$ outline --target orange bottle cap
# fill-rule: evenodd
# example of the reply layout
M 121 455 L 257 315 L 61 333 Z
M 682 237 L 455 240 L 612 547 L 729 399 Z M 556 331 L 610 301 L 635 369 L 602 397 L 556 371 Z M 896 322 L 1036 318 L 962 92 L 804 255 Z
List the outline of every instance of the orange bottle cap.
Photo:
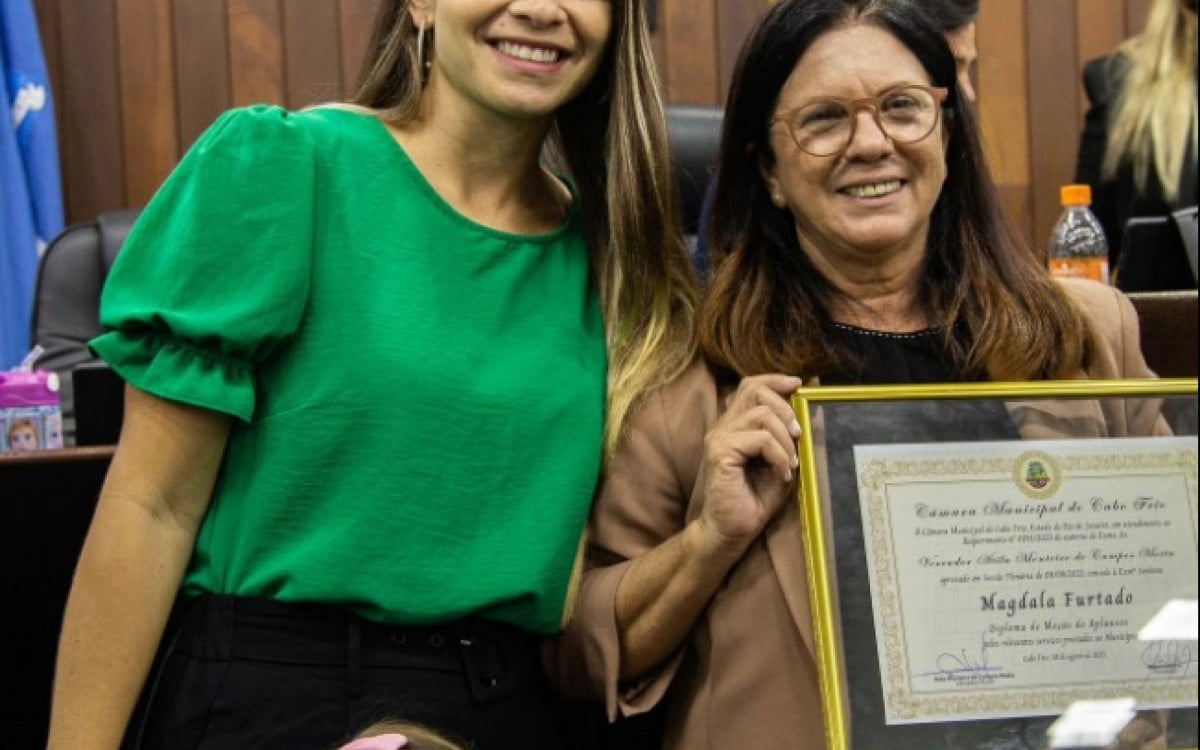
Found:
M 1060 191 L 1061 203 L 1064 206 L 1090 205 L 1092 200 L 1091 195 L 1091 187 L 1087 184 L 1072 184 L 1062 186 Z

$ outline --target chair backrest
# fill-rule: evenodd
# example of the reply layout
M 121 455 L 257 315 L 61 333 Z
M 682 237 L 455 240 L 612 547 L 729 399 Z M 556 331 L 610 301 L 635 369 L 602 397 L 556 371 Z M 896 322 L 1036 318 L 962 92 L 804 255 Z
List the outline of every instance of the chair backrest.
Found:
M 1128 295 L 1138 313 L 1142 350 L 1149 365 L 1160 377 L 1196 377 L 1198 372 L 1198 299 L 1196 289 L 1189 290 L 1154 292 L 1132 292 Z
M 707 189 L 717 167 L 723 117 L 721 108 L 687 105 L 669 105 L 666 109 L 668 136 L 680 198 L 681 216 L 685 233 L 690 236 L 697 235 L 702 207 Z
M 109 270 L 139 212 L 131 209 L 102 213 L 93 221 L 72 225 L 51 242 L 41 260 L 35 294 L 31 339 L 45 350 L 36 364 L 41 368 L 64 371 L 93 358 L 87 348 L 87 342 L 100 333 L 99 312 L 100 293 Z
M 88 341 L 102 332 L 99 317 L 100 294 L 109 270 L 139 213 L 136 208 L 101 213 L 95 221 L 71 225 L 51 242 L 41 260 L 35 292 L 31 340 L 44 349 L 34 366 L 40 369 L 54 370 L 60 374 L 64 437 L 72 443 L 75 429 L 71 372 L 75 367 L 98 361 L 88 349 Z
M 1120 254 L 1114 271 L 1116 286 L 1127 292 L 1142 292 L 1195 289 L 1197 285 L 1197 206 L 1190 206 L 1165 215 L 1153 216 L 1135 216 L 1128 221 L 1124 228 Z

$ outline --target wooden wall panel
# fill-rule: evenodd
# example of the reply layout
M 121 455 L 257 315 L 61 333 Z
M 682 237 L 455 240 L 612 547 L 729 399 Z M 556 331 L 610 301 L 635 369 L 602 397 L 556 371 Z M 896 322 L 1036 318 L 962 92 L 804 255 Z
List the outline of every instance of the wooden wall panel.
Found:
M 328 0 L 286 0 L 283 5 L 284 52 L 286 75 L 286 107 L 297 109 L 313 103 L 342 99 L 342 78 L 337 4 Z
M 748 35 L 772 4 L 772 0 L 717 0 L 718 32 L 719 89 L 715 103 L 724 106 L 740 52 Z
M 1002 0 L 982 3 L 977 42 L 979 57 L 976 73 L 977 109 L 989 163 L 1003 202 L 1006 214 L 1028 241 L 1032 241 L 1031 207 L 1028 187 L 1031 181 L 1031 171 L 1027 60 L 1026 29 L 1026 0 Z
M 120 95 L 125 167 L 125 200 L 132 205 L 142 205 L 149 199 L 178 160 L 179 150 L 174 71 L 173 33 L 171 0 L 117 0 L 118 54 L 121 91 Z
M 366 51 L 369 44 L 373 22 L 380 5 L 380 0 L 340 0 L 339 9 L 340 48 L 342 77 L 342 86 L 345 98 L 352 98 L 357 88 Z
M 234 106 L 243 106 L 256 103 L 283 103 L 285 99 L 285 85 L 282 15 L 279 0 L 228 0 L 228 18 L 230 42 L 231 91 Z
M 87 219 L 104 210 L 143 203 L 186 147 L 226 107 L 265 102 L 300 107 L 317 101 L 352 96 L 374 15 L 382 0 L 35 0 L 56 99 L 68 221 Z M 978 109 L 990 160 L 1008 213 L 1040 249 L 1058 211 L 1057 186 L 1071 178 L 1084 107 L 1079 75 L 1081 62 L 1111 50 L 1121 39 L 1139 31 L 1152 0 L 988 0 L 982 3 L 979 30 Z M 659 0 L 655 45 L 670 102 L 722 105 L 742 41 L 773 0 Z
M 717 59 L 713 52 L 718 43 L 714 0 L 661 0 L 659 10 L 665 56 L 663 76 L 665 80 L 667 101 L 678 103 L 710 105 L 719 101 L 719 85 Z
M 224 0 L 175 0 L 173 32 L 175 44 L 175 62 L 180 151 L 184 152 L 209 125 L 232 104 L 230 76 L 227 13 Z
M 1061 212 L 1059 188 L 1073 179 L 1080 126 L 1079 79 L 1075 36 L 1065 32 L 1074 28 L 1076 16 L 1076 0 L 1035 0 L 1028 5 L 1028 25 L 1030 129 L 1031 136 L 1033 241 L 1035 247 L 1041 248 L 1047 240 L 1051 229 Z
M 118 76 L 115 0 L 63 0 L 58 5 L 59 36 L 56 40 L 43 34 L 43 39 L 57 46 L 61 61 L 60 79 L 53 82 L 58 115 L 60 150 L 67 221 L 72 222 L 95 216 L 99 211 L 126 206 L 124 178 L 125 167 Z

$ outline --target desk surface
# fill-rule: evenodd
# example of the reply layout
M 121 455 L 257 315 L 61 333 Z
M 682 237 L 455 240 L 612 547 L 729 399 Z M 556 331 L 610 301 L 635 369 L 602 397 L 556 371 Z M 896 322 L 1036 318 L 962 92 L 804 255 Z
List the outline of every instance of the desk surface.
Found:
M 105 461 L 110 460 L 115 451 L 115 446 L 106 445 L 20 453 L 0 453 L 0 466 L 34 464 L 32 465 L 63 463 L 74 463 L 100 460 Z
M 115 447 L 103 446 L 17 454 L 0 454 L 0 589 L 6 593 L 4 617 L 0 618 L 0 677 L 6 697 L 0 704 L 0 724 L 5 730 L 4 746 L 21 749 L 45 747 L 53 669 L 63 609 L 76 563 Z

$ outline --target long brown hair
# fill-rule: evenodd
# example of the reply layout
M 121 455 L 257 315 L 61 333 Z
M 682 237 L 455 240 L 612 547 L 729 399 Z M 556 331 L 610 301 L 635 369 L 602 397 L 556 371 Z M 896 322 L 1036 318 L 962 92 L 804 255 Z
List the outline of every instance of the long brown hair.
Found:
M 613 0 L 614 25 L 605 61 L 582 93 L 559 110 L 545 150 L 546 160 L 573 180 L 579 191 L 590 252 L 605 315 L 609 363 L 605 452 L 610 455 L 629 413 L 641 395 L 670 381 L 691 362 L 697 349 L 695 281 L 676 214 L 674 187 L 659 78 L 650 45 L 644 0 Z M 411 122 L 419 111 L 422 86 L 414 25 L 405 0 L 387 0 L 381 7 L 360 87 L 353 103 L 375 110 L 391 122 Z
M 774 159 L 767 130 L 779 93 L 801 56 L 819 36 L 842 25 L 857 22 L 876 24 L 895 36 L 919 59 L 936 84 L 954 91 L 955 62 L 943 36 L 924 14 L 917 0 L 782 0 L 762 20 L 741 53 L 727 105 L 717 189 L 711 223 L 712 281 L 701 310 L 702 349 L 716 365 L 740 376 L 773 371 L 812 376 L 849 360 L 829 344 L 831 303 L 844 296 L 817 271 L 799 244 L 791 212 L 773 206 L 759 168 Z M 953 362 L 968 376 L 1010 380 L 1074 377 L 1088 357 L 1086 321 L 1052 280 L 1034 253 L 1017 239 L 1002 214 L 996 191 L 988 173 L 973 112 L 953 92 L 947 101 L 944 126 L 951 132 L 946 152 L 947 178 L 932 214 L 921 298 L 943 330 L 943 342 Z

